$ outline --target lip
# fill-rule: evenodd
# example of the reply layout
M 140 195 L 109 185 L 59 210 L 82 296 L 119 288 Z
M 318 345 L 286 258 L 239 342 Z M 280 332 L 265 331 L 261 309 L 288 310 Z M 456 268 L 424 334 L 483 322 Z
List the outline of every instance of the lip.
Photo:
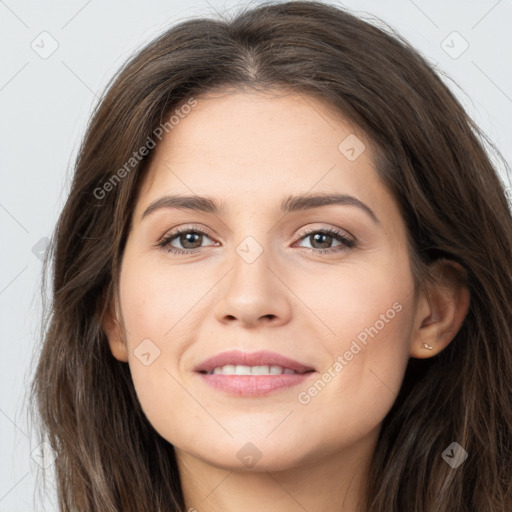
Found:
M 215 389 L 233 395 L 247 397 L 253 397 L 266 395 L 272 392 L 292 387 L 302 383 L 316 373 L 315 369 L 277 353 L 268 351 L 262 351 L 250 353 L 234 350 L 220 353 L 203 361 L 194 370 L 205 383 Z M 229 365 L 237 365 L 255 366 L 268 365 L 275 365 L 294 370 L 299 373 L 293 374 L 267 375 L 228 375 L 200 373 L 210 371 L 219 366 Z

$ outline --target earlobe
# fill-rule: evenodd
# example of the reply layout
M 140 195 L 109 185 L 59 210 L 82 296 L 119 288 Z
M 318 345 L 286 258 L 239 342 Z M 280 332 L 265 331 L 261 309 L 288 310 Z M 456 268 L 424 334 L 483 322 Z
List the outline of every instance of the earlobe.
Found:
M 109 305 L 102 319 L 102 329 L 106 335 L 108 340 L 109 346 L 113 356 L 118 360 L 122 362 L 128 362 L 128 351 L 126 342 L 123 338 L 123 330 L 118 319 L 117 308 L 112 307 L 112 302 L 110 301 Z M 111 310 L 116 309 L 116 312 Z
M 416 358 L 428 358 L 436 355 L 449 345 L 460 329 L 469 309 L 470 295 L 466 282 L 466 272 L 460 264 L 450 260 L 442 259 L 435 262 L 431 270 L 437 274 L 437 284 L 429 289 L 428 294 L 421 293 L 418 301 L 415 326 L 415 330 L 411 339 L 410 356 Z

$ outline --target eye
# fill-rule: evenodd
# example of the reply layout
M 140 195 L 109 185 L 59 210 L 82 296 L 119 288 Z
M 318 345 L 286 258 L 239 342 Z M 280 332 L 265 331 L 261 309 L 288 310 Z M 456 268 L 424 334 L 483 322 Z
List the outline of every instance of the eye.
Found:
M 334 228 L 326 228 L 320 229 L 302 231 L 299 236 L 299 241 L 303 239 L 310 239 L 312 247 L 309 248 L 314 252 L 323 253 L 344 251 L 356 246 L 356 241 L 341 231 Z M 340 249 L 333 249 L 330 247 L 334 240 L 338 240 Z
M 311 242 L 311 247 L 305 247 L 312 251 L 320 254 L 347 250 L 356 246 L 356 241 L 340 230 L 333 228 L 322 228 L 324 229 L 303 230 L 299 236 L 299 241 L 310 238 Z M 204 238 L 209 238 L 208 233 L 201 229 L 196 227 L 184 226 L 173 231 L 165 236 L 157 245 L 162 248 L 167 248 L 167 252 L 179 255 L 200 252 Z M 334 241 L 338 241 L 338 245 L 341 249 L 331 248 Z M 176 243 L 180 244 L 181 248 L 174 245 Z M 220 244 L 214 242 L 215 247 Z
M 207 233 L 201 229 L 184 226 L 186 227 L 179 228 L 170 233 L 161 240 L 157 245 L 163 248 L 167 248 L 169 252 L 176 254 L 190 254 L 200 251 L 202 243 L 204 237 L 209 238 Z M 173 245 L 173 241 L 181 244 L 182 249 L 177 248 Z

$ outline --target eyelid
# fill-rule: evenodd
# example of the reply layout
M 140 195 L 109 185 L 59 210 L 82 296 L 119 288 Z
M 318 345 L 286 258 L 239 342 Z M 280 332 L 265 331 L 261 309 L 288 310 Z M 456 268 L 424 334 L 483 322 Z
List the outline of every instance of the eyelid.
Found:
M 357 240 L 349 231 L 337 227 L 331 226 L 326 226 L 324 225 L 319 227 L 315 226 L 307 228 L 302 229 L 298 234 L 296 238 L 298 240 L 309 234 L 320 232 L 325 232 L 337 235 L 356 242 Z
M 211 239 L 210 230 L 199 225 L 191 224 L 186 224 L 172 229 L 165 232 L 158 240 L 156 244 L 158 246 L 162 246 L 166 242 L 180 234 L 184 232 L 196 232 L 200 234 L 204 235 Z

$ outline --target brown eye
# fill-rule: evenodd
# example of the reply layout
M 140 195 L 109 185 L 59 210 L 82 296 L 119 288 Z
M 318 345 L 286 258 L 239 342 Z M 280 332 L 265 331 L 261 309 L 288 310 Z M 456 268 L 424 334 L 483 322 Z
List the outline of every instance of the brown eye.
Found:
M 172 232 L 164 238 L 157 245 L 163 248 L 167 248 L 169 252 L 176 254 L 184 254 L 198 252 L 201 248 L 205 237 L 209 238 L 207 233 L 199 229 L 195 228 L 194 229 L 185 227 L 186 228 L 181 228 Z M 174 242 L 178 243 L 181 247 L 177 247 L 172 243 Z
M 194 249 L 200 247 L 201 245 L 203 235 L 199 233 L 195 232 L 188 232 L 181 234 L 176 238 L 185 249 Z M 199 245 L 197 244 L 199 240 Z
M 321 230 L 312 230 L 301 233 L 300 240 L 310 240 L 311 247 L 305 247 L 319 253 L 333 252 L 337 252 L 355 247 L 356 243 L 357 242 L 340 231 L 330 228 L 326 228 Z M 335 249 L 332 245 L 334 241 L 338 241 L 339 243 L 337 247 L 341 247 L 341 249 Z

